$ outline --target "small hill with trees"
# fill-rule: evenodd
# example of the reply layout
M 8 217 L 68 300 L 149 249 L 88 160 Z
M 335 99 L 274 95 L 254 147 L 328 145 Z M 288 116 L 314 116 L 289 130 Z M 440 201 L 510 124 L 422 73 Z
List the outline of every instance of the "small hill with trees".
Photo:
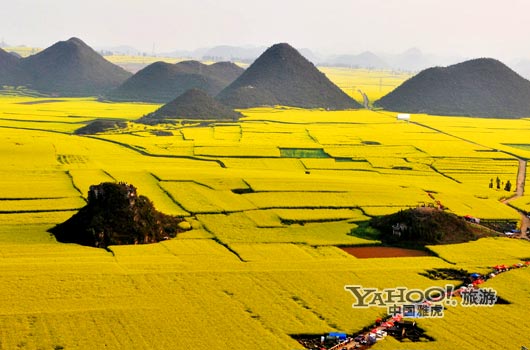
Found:
M 480 227 L 471 225 L 465 219 L 439 209 L 423 207 L 404 210 L 388 215 L 371 219 L 369 224 L 380 232 L 382 241 L 388 243 L 423 245 L 448 244 L 465 242 L 479 238 L 485 232 Z
M 288 44 L 283 43 L 274 45 L 268 49 L 238 78 L 217 95 L 217 99 L 226 105 L 235 108 L 247 108 L 252 107 L 281 105 L 308 108 L 324 108 L 334 110 L 361 108 L 361 105 L 351 98 L 335 85 L 321 72 L 295 49 Z
M 147 197 L 138 195 L 135 186 L 122 183 L 109 183 L 91 186 L 88 195 L 88 204 L 72 217 L 63 223 L 59 224 L 50 230 L 59 242 L 72 243 L 101 248 L 106 248 L 110 245 L 141 244 L 153 243 L 175 237 L 178 232 L 185 231 L 178 226 L 184 219 L 166 215 L 155 210 L 153 204 Z
M 115 129 L 119 129 L 127 127 L 127 122 L 122 120 L 99 119 L 101 120 L 95 120 L 84 126 L 76 130 L 75 130 L 74 134 L 79 135 L 91 135 L 104 132 L 110 130 Z
M 36 54 L 20 60 L 19 67 L 25 74 L 17 81 L 18 85 L 26 85 L 35 90 L 46 93 L 64 96 L 83 96 L 100 95 L 119 85 L 132 74 L 108 61 L 78 38 L 71 38 L 65 41 L 60 41 L 48 48 Z
M 408 80 L 387 95 L 374 103 L 376 105 L 392 111 L 412 113 L 423 113 L 437 115 L 449 115 L 482 117 L 511 118 L 526 117 L 530 116 L 530 82 L 519 75 L 501 62 L 490 58 L 480 58 L 445 67 L 438 67 L 426 69 Z
M 242 115 L 224 105 L 203 91 L 196 89 L 190 89 L 170 102 L 164 105 L 154 112 L 143 117 L 137 121 L 146 124 L 157 124 L 165 122 L 171 122 L 171 119 L 215 120 L 218 121 L 237 121 Z
M 244 69 L 230 62 L 220 62 L 209 65 L 204 64 L 197 61 L 185 61 L 174 64 L 163 62 L 156 62 L 148 66 L 141 70 L 107 95 L 108 99 L 120 101 L 139 101 L 161 103 L 166 103 L 190 89 L 200 89 L 213 96 L 215 95 L 241 75 Z

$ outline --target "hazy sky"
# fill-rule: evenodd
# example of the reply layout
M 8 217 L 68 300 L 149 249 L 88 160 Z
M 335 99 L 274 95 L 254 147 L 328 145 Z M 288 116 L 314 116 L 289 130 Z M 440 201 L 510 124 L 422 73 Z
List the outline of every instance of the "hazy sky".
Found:
M 530 57 L 530 0 L 363 0 L 265 0 L 261 1 L 241 0 L 1 0 L 0 39 L 10 44 L 21 44 L 44 47 L 73 36 L 79 37 L 92 46 L 130 45 L 151 53 L 154 43 L 156 52 L 161 52 L 219 45 L 243 45 L 268 46 L 277 42 L 287 42 L 298 48 L 308 48 L 325 53 L 357 53 L 366 51 L 397 53 L 412 47 L 418 47 L 424 52 L 465 56 L 488 56 L 503 59 Z

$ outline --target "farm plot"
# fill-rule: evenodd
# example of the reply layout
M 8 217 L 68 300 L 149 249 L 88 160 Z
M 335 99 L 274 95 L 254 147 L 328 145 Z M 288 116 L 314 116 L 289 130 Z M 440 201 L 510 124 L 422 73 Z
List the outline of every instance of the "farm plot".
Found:
M 510 202 L 510 206 L 514 206 L 513 207 L 526 213 L 530 213 L 530 196 L 526 195 L 521 197 L 520 197 Z
M 341 170 L 345 171 L 349 170 L 364 171 L 370 171 L 374 172 L 376 171 L 370 163 L 366 160 L 362 158 L 357 159 L 355 158 L 343 158 L 327 159 L 308 158 L 300 160 L 306 169 L 313 170 Z
M 178 136 L 148 136 L 143 137 L 136 134 L 104 134 L 96 136 L 98 138 L 119 143 L 150 155 L 171 156 L 193 156 L 193 142 L 189 141 L 182 141 L 182 138 Z
M 181 207 L 178 202 L 175 202 L 174 198 L 153 175 L 145 171 L 121 170 L 111 170 L 109 174 L 118 181 L 134 184 L 137 188 L 139 194 L 148 197 L 153 203 L 157 209 L 169 215 L 188 216 L 189 214 L 186 210 Z
M 161 182 L 160 186 L 169 193 L 173 200 L 186 210 L 192 213 L 214 213 L 239 211 L 257 209 L 252 203 L 242 196 L 227 190 L 214 190 L 193 182 Z
M 365 221 L 369 219 L 368 217 L 364 216 L 360 210 L 340 209 L 332 210 L 334 209 L 275 209 L 271 210 L 283 221 L 288 222 L 308 222 L 331 221 L 349 220 L 354 221 Z
M 508 180 L 515 185 L 516 181 L 518 168 L 518 162 L 515 158 L 509 159 L 473 158 L 464 158 L 444 157 L 446 158 L 437 159 L 433 162 L 433 166 L 440 172 L 461 182 L 472 184 L 485 188 L 491 183 L 492 187 L 496 187 L 496 178 L 499 177 L 503 185 Z
M 296 224 L 271 227 L 258 227 L 255 222 L 244 213 L 232 213 L 230 214 L 205 214 L 197 215 L 197 217 L 207 230 L 213 234 L 222 241 L 229 244 L 232 242 L 237 243 L 304 243 L 312 245 L 339 245 L 337 244 L 352 245 L 373 244 L 374 242 L 349 235 L 350 231 L 357 225 L 343 221 L 316 223 Z
M 377 206 L 384 205 L 388 206 L 415 207 L 420 203 L 424 201 L 426 196 L 424 192 L 418 189 L 410 188 L 404 188 L 396 186 L 381 186 L 377 188 L 346 192 L 330 192 L 322 193 L 317 191 L 311 192 L 261 192 L 241 195 L 259 208 L 301 208 L 329 209 L 334 208 L 356 208 L 366 206 Z
M 429 246 L 429 248 L 443 258 L 451 262 L 456 263 L 461 266 L 480 267 L 491 267 L 500 264 L 511 264 L 520 262 L 521 259 L 530 257 L 530 242 L 501 237 L 494 237 L 492 238 L 483 238 L 476 241 L 465 243 L 450 245 L 445 245 Z M 485 252 L 495 252 L 495 254 L 488 254 Z
M 515 155 L 524 158 L 530 158 L 530 152 L 527 150 L 510 146 L 514 144 L 527 144 L 530 137 L 530 130 L 528 127 L 528 121 L 524 119 L 507 120 L 503 119 L 482 119 L 477 123 L 477 118 L 468 118 L 464 117 L 452 118 L 419 115 L 414 117 L 425 125 L 452 135 L 472 142 L 481 148 L 485 147 L 493 150 L 500 151 Z
M 456 214 L 461 216 L 470 215 L 481 218 L 495 220 L 501 220 L 505 219 L 518 220 L 519 216 L 518 213 L 509 207 L 499 202 L 496 198 L 480 197 L 473 194 L 462 191 L 457 199 L 455 196 L 455 192 L 441 192 L 433 195 L 436 200 L 440 201 L 443 206 Z
M 280 157 L 280 152 L 278 148 L 274 146 L 261 146 L 245 147 L 239 144 L 234 145 L 218 146 L 195 146 L 193 151 L 195 156 L 222 157 L 246 157 L 250 158 L 269 157 Z
M 229 246 L 236 251 L 243 261 L 247 262 L 280 261 L 295 261 L 299 262 L 303 261 L 326 260 L 337 260 L 350 259 L 351 255 L 347 254 L 341 250 L 335 247 L 318 246 L 314 247 L 303 244 L 281 243 L 260 244 L 234 243 Z
M 79 196 L 80 193 L 76 191 L 69 176 L 63 171 L 50 170 L 46 171 L 16 170 L 11 171 L 0 171 L 0 200 L 19 199 L 47 199 L 71 197 Z
M 65 198 L 35 199 L 0 200 L 0 214 L 28 212 L 64 211 L 70 211 L 77 210 L 84 206 L 87 203 L 80 197 L 67 197 Z

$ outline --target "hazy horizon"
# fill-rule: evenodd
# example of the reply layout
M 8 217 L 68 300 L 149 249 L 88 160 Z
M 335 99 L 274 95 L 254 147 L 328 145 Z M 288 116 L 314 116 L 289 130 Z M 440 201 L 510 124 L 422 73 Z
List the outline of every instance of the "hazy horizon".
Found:
M 395 54 L 415 47 L 426 53 L 447 56 L 478 57 L 493 57 L 503 60 L 530 58 L 530 27 L 525 24 L 526 14 L 530 12 L 530 4 L 523 0 L 514 0 L 502 6 L 497 1 L 485 0 L 456 1 L 402 0 L 384 0 L 365 2 L 354 0 L 306 1 L 298 0 L 286 1 L 272 0 L 256 3 L 240 0 L 217 1 L 211 0 L 150 0 L 118 0 L 110 1 L 94 0 L 87 2 L 60 0 L 39 1 L 35 0 L 21 0 L 3 4 L 4 19 L 0 25 L 0 40 L 12 45 L 24 45 L 43 48 L 75 36 L 96 47 L 131 46 L 145 52 L 159 53 L 222 45 L 241 46 L 269 46 L 278 42 L 287 42 L 298 48 L 306 48 L 325 54 L 355 54 L 367 51 Z

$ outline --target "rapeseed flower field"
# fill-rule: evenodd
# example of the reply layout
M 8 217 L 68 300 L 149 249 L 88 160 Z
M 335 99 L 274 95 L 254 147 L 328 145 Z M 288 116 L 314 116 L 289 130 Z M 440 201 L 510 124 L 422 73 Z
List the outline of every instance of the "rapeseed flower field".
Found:
M 293 349 L 301 347 L 290 335 L 336 331 L 353 333 L 372 323 L 386 310 L 378 308 L 355 309 L 344 285 L 355 284 L 376 288 L 444 286 L 449 281 L 429 279 L 419 274 L 433 268 L 452 268 L 485 273 L 495 264 L 513 264 L 530 257 L 530 243 L 502 237 L 486 238 L 467 243 L 429 247 L 437 256 L 359 259 L 338 248 L 342 245 L 373 245 L 381 242 L 350 233 L 370 217 L 418 206 L 441 205 L 457 215 L 472 215 L 483 220 L 518 220 L 519 214 L 513 207 L 528 210 L 527 195 L 505 205 L 498 200 L 514 195 L 515 187 L 508 191 L 489 186 L 491 178 L 517 183 L 519 160 L 530 157 L 528 121 L 413 115 L 409 123 L 396 120 L 395 113 L 363 110 L 341 112 L 283 107 L 241 110 L 245 117 L 233 124 L 174 124 L 156 127 L 138 124 L 133 121 L 159 107 L 155 104 L 107 103 L 91 98 L 48 98 L 1 96 L 0 101 L 0 248 L 0 349 L 187 349 Z M 111 246 L 106 250 L 59 243 L 46 231 L 73 215 L 85 202 L 89 186 L 106 181 L 122 181 L 134 184 L 162 212 L 185 217 L 193 229 L 171 240 L 149 245 Z M 390 338 L 376 344 L 373 349 L 412 348 L 445 349 L 458 345 L 479 348 L 519 348 L 528 341 L 525 325 L 529 305 L 530 268 L 507 272 L 486 283 L 511 303 L 472 310 L 458 306 L 446 308 L 444 318 L 418 320 L 418 324 L 435 340 L 428 343 L 400 343 Z M 96 119 L 127 120 L 127 128 L 89 136 L 76 136 L 73 131 Z M 378 77 L 361 71 L 372 80 L 374 89 L 364 91 L 375 98 L 379 95 Z M 455 338 L 455 331 L 466 323 L 470 331 Z M 382 81 L 391 84 L 394 74 Z M 158 130 L 171 131 L 162 137 Z

